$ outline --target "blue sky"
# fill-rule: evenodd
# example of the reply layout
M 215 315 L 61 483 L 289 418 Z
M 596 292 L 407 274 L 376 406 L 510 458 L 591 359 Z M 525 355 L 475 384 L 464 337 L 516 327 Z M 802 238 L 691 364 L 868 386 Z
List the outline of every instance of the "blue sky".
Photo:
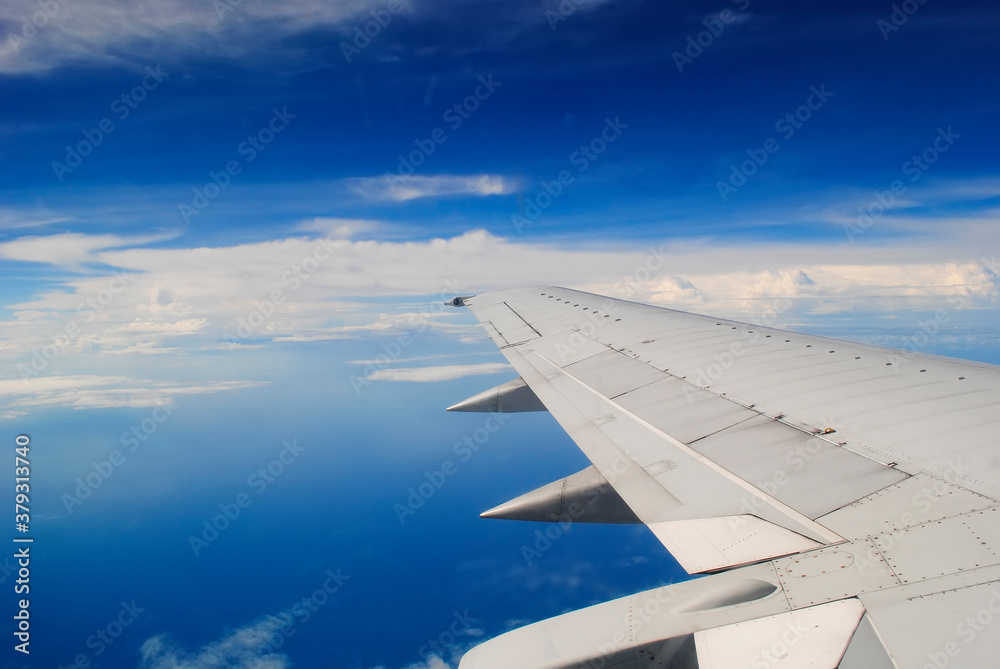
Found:
M 684 576 L 642 527 L 576 527 L 530 562 L 522 553 L 543 526 L 478 519 L 478 512 L 587 465 L 548 415 L 514 415 L 465 461 L 453 445 L 484 427 L 484 416 L 443 414 L 443 408 L 514 375 L 469 313 L 441 306 L 449 296 L 544 282 L 754 322 L 774 310 L 777 325 L 998 363 L 1000 262 L 996 39 L 1000 10 L 987 2 L 799 3 L 754 0 L 666 3 L 626 0 L 243 2 L 12 2 L 0 7 L 0 421 L 8 445 L 22 432 L 33 438 L 34 630 L 32 658 L 10 657 L 5 666 L 71 666 L 80 654 L 95 667 L 201 668 L 225 658 L 232 666 L 385 668 L 454 666 L 462 649 L 512 627 Z M 394 508 L 451 459 L 458 470 L 403 523 Z M 208 543 L 203 523 L 235 507 L 240 515 Z M 76 504 L 66 502 L 93 473 L 100 484 Z M 275 648 L 275 630 L 290 619 L 296 633 Z M 315 612 L 300 605 L 326 584 Z

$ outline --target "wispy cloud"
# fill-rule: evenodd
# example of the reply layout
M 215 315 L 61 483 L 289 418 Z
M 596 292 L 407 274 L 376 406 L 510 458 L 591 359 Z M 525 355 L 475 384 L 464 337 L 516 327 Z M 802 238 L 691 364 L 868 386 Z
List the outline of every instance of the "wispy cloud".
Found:
M 414 362 L 424 362 L 428 360 L 433 360 L 448 359 L 453 360 L 460 355 L 460 354 L 449 352 L 449 353 L 408 358 L 400 358 L 392 360 L 394 364 L 406 364 Z M 349 360 L 347 364 L 356 365 L 379 365 L 384 364 L 384 360 L 376 359 Z M 469 354 L 461 354 L 463 356 L 470 356 L 493 355 L 492 351 L 487 353 L 481 352 Z
M 225 381 L 197 384 L 158 382 L 119 376 L 81 375 L 51 375 L 19 379 L 0 380 L 0 411 L 7 410 L 1 416 L 6 419 L 24 416 L 28 407 L 57 406 L 78 409 L 89 409 L 127 407 L 149 407 L 174 403 L 177 396 L 226 392 L 263 386 L 263 382 L 241 381 Z
M 27 210 L 22 210 L 4 207 L 0 207 L 0 230 L 12 229 L 13 230 L 36 227 L 42 227 L 58 223 L 63 223 L 72 220 L 69 216 L 56 214 L 35 208 Z
M 147 235 L 139 237 L 126 237 L 115 235 L 90 235 L 79 233 L 62 234 L 20 237 L 16 239 L 0 244 L 0 258 L 45 264 L 61 267 L 77 271 L 84 262 L 99 262 L 99 252 L 108 250 L 142 246 L 169 238 L 174 235 Z
M 483 197 L 509 194 L 517 191 L 517 181 L 509 177 L 487 174 L 476 175 L 432 175 L 367 177 L 354 179 L 349 182 L 357 193 L 367 199 L 379 201 L 404 202 L 417 199 L 443 197 Z
M 332 3 L 315 0 L 296 0 L 280 3 L 257 0 L 212 3 L 195 0 L 110 0 L 99 3 L 58 2 L 51 5 L 40 28 L 30 18 L 43 10 L 35 0 L 11 0 L 0 5 L 0 22 L 10 30 L 0 42 L 0 73 L 39 73 L 71 63 L 134 66 L 138 63 L 169 62 L 190 54 L 250 60 L 260 58 L 262 50 L 270 58 L 289 54 L 288 49 L 268 49 L 264 47 L 280 44 L 288 37 L 313 28 L 340 25 L 379 5 L 375 0 L 342 0 Z
M 504 363 L 483 363 L 479 364 L 437 366 L 433 367 L 398 368 L 390 368 L 374 371 L 366 378 L 370 380 L 402 382 L 434 382 L 447 381 L 468 376 L 485 375 L 511 371 L 511 367 Z
M 396 334 L 430 331 L 445 333 L 462 333 L 471 331 L 470 326 L 451 323 L 447 320 L 461 314 L 454 311 L 427 311 L 396 314 L 379 313 L 371 315 L 374 320 L 365 324 L 316 328 L 306 327 L 295 333 L 279 335 L 272 339 L 276 342 L 311 342 L 356 339 L 368 336 L 386 336 Z

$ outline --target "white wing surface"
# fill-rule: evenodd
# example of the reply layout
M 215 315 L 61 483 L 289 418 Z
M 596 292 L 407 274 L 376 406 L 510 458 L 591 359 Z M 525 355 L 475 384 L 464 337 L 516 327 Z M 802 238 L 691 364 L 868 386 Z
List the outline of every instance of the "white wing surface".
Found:
M 472 310 L 521 378 L 451 407 L 459 411 L 520 411 L 548 409 L 594 466 L 482 514 L 489 517 L 529 520 L 644 523 L 689 573 L 724 572 L 709 578 L 641 594 L 533 625 L 494 639 L 465 656 L 462 667 L 570 667 L 600 659 L 605 667 L 919 667 L 941 661 L 950 666 L 993 666 L 975 661 L 1000 654 L 1000 620 L 993 631 L 975 616 L 1000 615 L 1000 517 L 995 514 L 1000 493 L 1000 368 L 848 342 L 632 303 L 561 288 L 539 287 L 489 293 L 455 300 Z M 670 600 L 640 626 L 635 619 L 638 597 L 656 602 Z M 793 641 L 790 629 L 814 630 Z M 969 615 L 981 630 L 960 627 Z

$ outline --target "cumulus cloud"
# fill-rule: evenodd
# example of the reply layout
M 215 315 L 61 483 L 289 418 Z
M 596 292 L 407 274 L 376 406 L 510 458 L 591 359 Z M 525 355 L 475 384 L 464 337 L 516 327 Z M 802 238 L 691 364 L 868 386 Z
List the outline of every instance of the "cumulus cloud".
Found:
M 219 669 L 223 667 L 230 669 L 285 669 L 292 666 L 287 656 L 274 652 L 275 640 L 281 638 L 281 629 L 288 623 L 276 616 L 267 616 L 251 624 L 231 631 L 220 639 L 193 651 L 185 651 L 165 633 L 146 640 L 141 647 L 140 669 Z
M 802 269 L 796 270 L 766 271 L 752 276 L 743 286 L 743 296 L 750 299 L 765 297 L 785 297 L 796 296 L 816 284 Z
M 228 632 L 219 639 L 204 645 L 196 650 L 186 650 L 168 634 L 158 634 L 146 640 L 140 648 L 140 669 L 288 669 L 294 665 L 286 654 L 275 652 L 284 642 L 283 630 L 288 624 L 288 617 L 281 614 L 265 616 L 251 623 Z M 471 647 L 480 643 L 484 632 L 477 627 L 469 627 L 458 632 L 457 638 L 449 644 L 442 644 L 442 653 L 430 653 L 421 660 L 407 664 L 403 669 L 453 669 L 457 667 L 461 658 Z M 386 669 L 382 664 L 371 669 Z
M 703 303 L 706 297 L 702 291 L 689 280 L 680 277 L 669 276 L 658 279 L 652 279 L 637 286 L 636 294 L 627 296 L 632 298 L 676 307 L 682 305 L 689 308 Z

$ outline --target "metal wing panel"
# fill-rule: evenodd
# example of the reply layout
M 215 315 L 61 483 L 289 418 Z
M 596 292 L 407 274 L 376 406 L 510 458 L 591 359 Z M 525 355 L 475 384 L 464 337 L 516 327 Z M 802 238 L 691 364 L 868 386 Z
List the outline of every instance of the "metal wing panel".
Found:
M 578 332 L 570 331 L 551 335 L 532 341 L 532 348 L 557 364 L 562 367 L 611 350 L 605 345 L 585 337 Z
M 687 444 L 741 422 L 759 416 L 756 412 L 704 390 L 675 377 L 669 376 L 660 381 L 638 388 L 616 398 L 616 403 L 643 418 L 655 426 Z
M 539 333 L 518 314 L 505 303 L 493 305 L 481 311 L 482 319 L 489 322 L 507 345 L 512 345 L 525 342 L 540 337 Z
M 620 664 L 623 659 L 630 660 L 633 652 L 717 626 L 761 616 L 770 616 L 790 611 L 788 603 L 772 584 L 776 577 L 771 564 L 750 566 L 743 570 L 713 576 L 713 583 L 698 579 L 642 592 L 569 613 L 508 632 L 477 647 L 462 659 L 460 669 L 579 669 L 583 667 L 651 667 L 650 656 L 646 655 L 642 663 Z
M 924 474 L 918 474 L 818 519 L 824 525 L 850 539 L 857 539 L 874 536 L 887 532 L 891 535 L 899 530 L 929 522 L 934 522 L 994 506 L 995 501 L 939 478 Z
M 832 515 L 923 470 L 939 475 L 953 453 L 985 459 L 985 430 L 1000 427 L 994 407 L 995 393 L 982 378 L 965 386 L 979 393 L 971 403 L 944 399 L 952 384 L 918 366 L 893 370 L 883 349 L 633 304 L 564 289 L 542 288 L 484 294 L 465 302 L 507 345 L 501 351 L 641 521 L 651 525 L 668 549 L 682 541 L 702 541 L 693 551 L 706 555 L 732 545 L 733 531 L 720 529 L 719 519 L 756 516 L 767 526 L 745 538 L 749 556 L 773 557 L 779 529 L 793 534 L 800 551 L 820 543 L 840 541 L 842 534 L 814 521 L 825 516 L 843 532 L 856 537 L 863 522 L 849 514 Z M 945 414 L 967 419 L 953 431 L 970 437 L 968 446 L 928 438 L 922 417 Z M 995 466 L 958 476 L 952 483 L 961 489 L 977 478 L 996 479 Z M 692 571 L 720 568 L 728 560 L 698 558 L 684 565 Z M 814 435 L 835 422 L 836 435 L 828 438 Z M 969 366 L 974 371 L 990 374 L 996 370 Z
M 805 667 L 816 669 L 837 669 L 865 612 L 864 606 L 855 598 L 701 631 L 695 634 L 699 669 L 731 669 L 735 667 L 773 667 L 777 669 L 797 669 Z
M 816 525 L 795 510 L 787 507 L 736 475 L 621 407 L 572 374 L 571 367 L 564 370 L 524 346 L 517 351 L 545 381 L 546 391 L 553 390 L 561 397 L 552 397 L 553 403 L 542 400 L 561 424 L 560 415 L 570 407 L 578 410 L 615 450 L 643 468 L 684 504 L 683 515 L 666 515 L 654 507 L 641 512 L 633 507 L 639 517 L 645 522 L 738 514 L 750 496 L 756 496 L 763 500 L 759 513 L 766 519 L 799 532 L 839 539 Z M 629 492 L 619 485 L 615 470 L 601 472 L 630 505 Z M 575 441 L 581 432 L 563 424 Z M 528 376 L 521 375 L 538 393 Z
M 671 521 L 650 524 L 649 528 L 681 565 L 690 572 L 706 571 L 757 562 L 765 555 L 771 557 L 797 553 L 821 547 L 821 543 L 807 539 L 801 535 L 752 515 L 743 515 L 692 520 Z
M 833 444 L 816 435 L 811 435 L 769 418 L 760 415 L 691 444 L 692 448 L 748 481 L 754 482 L 778 499 L 813 519 L 856 501 L 875 491 L 897 483 L 908 477 L 905 473 L 867 459 Z
M 617 351 L 609 350 L 568 365 L 563 368 L 578 379 L 605 397 L 610 399 L 667 377 L 664 373 L 650 366 L 626 356 Z
M 941 583 L 935 582 L 916 584 L 861 596 L 873 626 L 898 667 L 946 667 L 950 669 L 978 669 L 995 666 L 1000 655 L 1000 637 L 994 628 L 1000 615 L 1000 584 L 996 567 L 944 579 Z
M 732 398 L 770 416 L 783 414 L 794 423 L 822 428 L 835 421 L 839 438 L 853 450 L 884 462 L 897 462 L 901 470 L 947 476 L 957 459 L 966 470 L 955 483 L 1000 500 L 1000 461 L 995 457 L 996 435 L 1000 430 L 1000 369 L 994 366 L 854 343 L 635 304 L 558 288 L 541 288 L 505 293 L 512 303 L 532 304 L 539 314 L 556 305 L 562 323 L 575 321 L 575 328 L 587 323 L 583 308 L 603 310 L 614 316 L 590 327 L 589 338 L 716 394 Z M 538 298 L 539 291 L 554 296 Z
M 758 533 L 745 538 L 745 546 L 738 562 L 717 561 L 718 551 L 694 551 L 710 560 L 681 563 L 691 573 L 713 570 L 745 562 L 751 554 L 761 559 L 815 547 L 820 543 L 840 540 L 837 536 L 717 466 L 628 413 L 525 346 L 504 349 L 504 353 L 552 414 L 637 516 L 646 524 L 679 520 L 696 520 L 738 515 L 751 499 L 762 499 L 757 515 L 763 520 L 788 530 L 784 536 L 801 535 L 794 541 L 774 542 L 774 533 Z M 716 534 L 709 523 L 697 534 L 708 546 L 728 542 L 731 533 Z M 662 540 L 676 528 L 667 525 L 654 533 Z M 677 526 L 677 532 L 691 537 L 690 528 Z

